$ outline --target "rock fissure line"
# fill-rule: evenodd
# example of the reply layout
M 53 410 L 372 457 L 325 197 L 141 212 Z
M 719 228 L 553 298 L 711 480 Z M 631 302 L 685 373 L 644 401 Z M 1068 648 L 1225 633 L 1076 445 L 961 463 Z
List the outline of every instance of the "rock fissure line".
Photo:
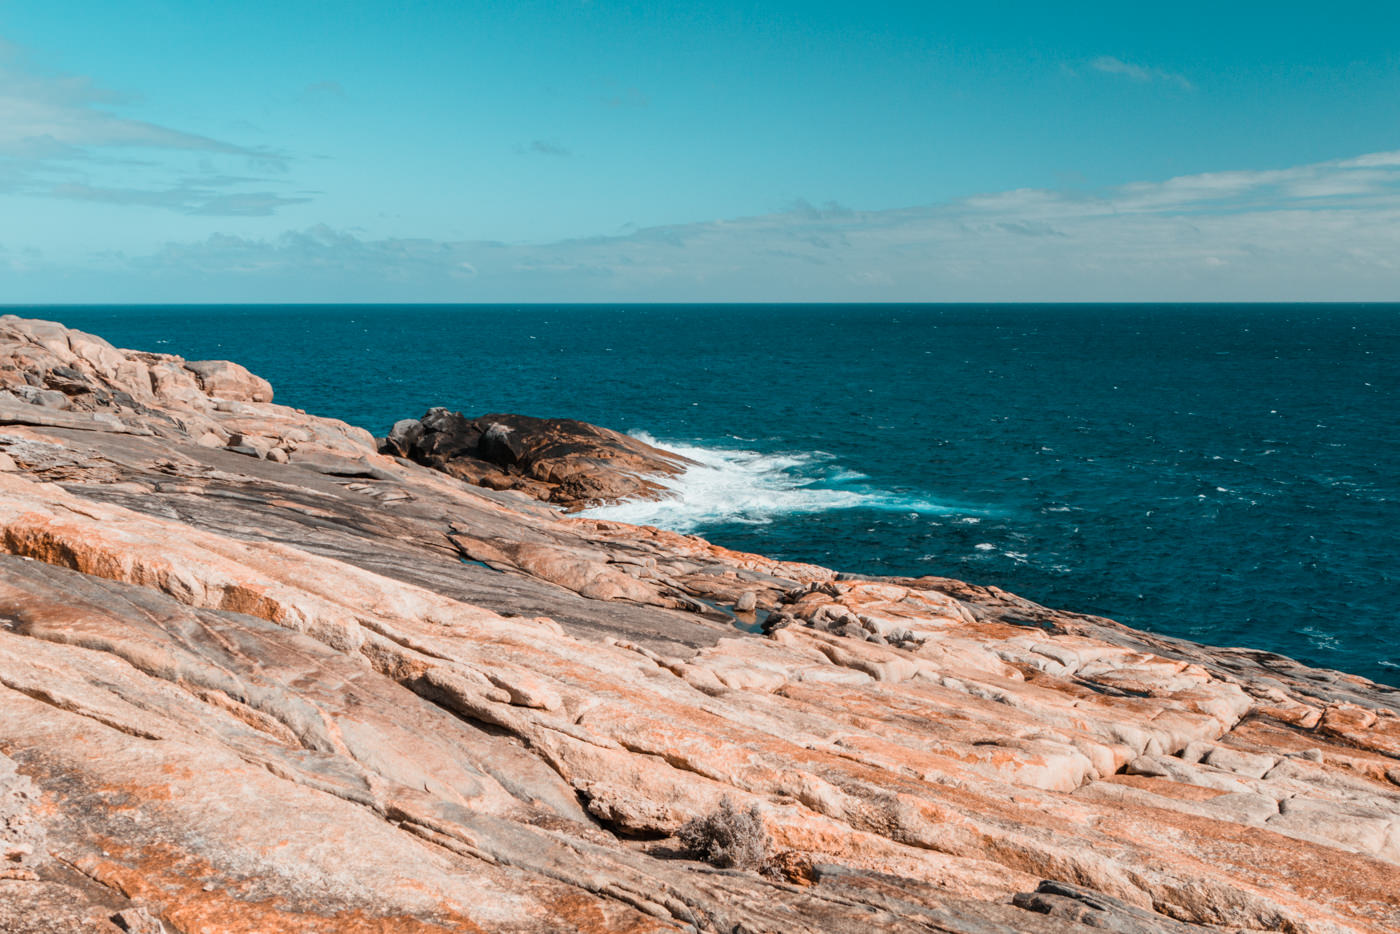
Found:
M 27 686 L 16 684 L 0 675 L 0 686 L 60 710 L 90 719 L 112 729 L 134 738 L 150 741 L 159 741 L 166 738 L 159 735 L 90 710 L 86 710 L 79 704 L 70 699 L 61 697 L 46 689 L 36 686 Z

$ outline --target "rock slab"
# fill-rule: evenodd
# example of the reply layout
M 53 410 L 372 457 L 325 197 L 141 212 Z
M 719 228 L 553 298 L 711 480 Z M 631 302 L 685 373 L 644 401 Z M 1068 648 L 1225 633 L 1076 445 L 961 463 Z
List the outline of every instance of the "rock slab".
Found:
M 126 351 L 53 323 L 3 317 L 0 332 L 0 568 L 0 931 L 337 932 L 963 932 L 1400 932 L 1400 692 L 1269 654 L 1170 640 L 950 578 L 872 578 L 728 550 L 692 536 L 581 517 L 377 450 L 363 431 L 271 403 L 257 384 L 166 356 Z M 724 806 L 752 818 L 748 869 L 698 861 L 680 835 Z M 504 473 L 548 447 L 519 443 L 494 416 L 471 444 Z

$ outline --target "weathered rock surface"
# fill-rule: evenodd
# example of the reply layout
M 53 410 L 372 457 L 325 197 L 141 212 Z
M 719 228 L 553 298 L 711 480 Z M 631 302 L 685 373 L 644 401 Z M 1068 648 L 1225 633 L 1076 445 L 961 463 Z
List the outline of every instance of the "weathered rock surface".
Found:
M 5 317 L 0 330 L 0 544 L 0 931 L 343 932 L 515 931 L 962 932 L 1400 931 L 1400 693 L 1353 676 L 1311 669 L 1275 655 L 1170 640 L 945 578 L 867 579 L 726 550 L 689 536 L 583 518 L 376 452 L 366 433 L 269 403 L 257 382 L 189 369 L 179 358 L 129 353 L 60 326 Z M 761 816 L 771 853 L 760 871 L 719 869 L 686 857 L 676 832 L 726 799 Z M 22 387 L 63 393 L 67 408 Z
M 497 490 L 511 489 L 573 509 L 642 498 L 654 498 L 667 492 L 657 479 L 682 472 L 689 460 L 612 430 L 570 419 L 548 419 L 506 414 L 487 415 L 474 419 L 437 407 L 418 420 L 406 419 L 395 424 L 381 450 L 443 471 L 467 482 Z
M 39 798 L 31 779 L 18 773 L 15 763 L 5 755 L 0 754 L 0 879 L 35 879 L 34 870 L 46 860 L 46 835 L 43 825 L 33 812 Z

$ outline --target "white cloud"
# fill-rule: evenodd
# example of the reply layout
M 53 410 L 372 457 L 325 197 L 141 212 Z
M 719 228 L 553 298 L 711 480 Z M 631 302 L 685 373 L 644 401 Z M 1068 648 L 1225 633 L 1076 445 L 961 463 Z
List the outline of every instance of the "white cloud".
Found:
M 102 187 L 70 182 L 54 186 L 46 192 L 51 197 L 108 204 L 164 208 L 193 215 L 214 216 L 267 216 L 273 214 L 277 208 L 309 201 L 307 197 L 290 197 L 266 191 L 222 192 L 215 190 L 212 184 L 201 184 L 197 181 L 166 189 Z
M 264 171 L 285 171 L 286 156 L 263 147 L 251 147 L 121 115 L 121 109 L 132 102 L 82 75 L 46 74 L 28 66 L 18 48 L 0 41 L 0 193 L 84 200 L 164 208 L 192 213 L 263 213 L 305 198 L 289 198 L 267 191 L 216 194 L 200 190 L 227 183 L 229 177 L 212 170 L 214 160 L 232 161 Z M 174 165 L 182 158 L 198 158 L 212 180 L 191 185 L 172 178 L 189 168 Z M 102 180 L 116 168 L 125 181 L 119 185 Z M 133 179 L 147 184 L 131 185 Z
M 1155 68 L 1146 67 L 1130 63 L 1113 56 L 1104 55 L 1096 58 L 1089 62 L 1089 67 L 1103 73 L 1125 77 L 1140 82 L 1148 82 L 1159 81 L 1174 85 L 1185 90 L 1194 90 L 1194 84 L 1183 75 Z
M 49 300 L 202 300 L 216 293 L 222 300 L 433 301 L 823 301 L 990 301 L 1391 300 L 1400 295 L 1400 153 L 1380 153 L 1284 169 L 1209 173 L 1127 185 L 1091 196 L 1047 190 L 1020 190 L 919 207 L 874 212 L 798 201 L 781 214 L 639 229 L 629 233 L 541 244 L 370 238 L 321 226 L 264 239 L 217 235 L 201 241 L 169 245 L 153 255 L 108 261 L 101 295 L 48 295 Z
M 110 109 L 128 102 L 123 96 L 100 87 L 87 77 L 76 75 L 41 75 L 25 69 L 15 61 L 19 56 L 12 49 L 7 53 L 0 52 L 0 154 L 28 158 L 38 154 L 72 154 L 78 151 L 110 147 L 129 147 L 184 150 L 237 155 L 260 159 L 276 159 L 275 154 L 152 123 L 119 116 Z

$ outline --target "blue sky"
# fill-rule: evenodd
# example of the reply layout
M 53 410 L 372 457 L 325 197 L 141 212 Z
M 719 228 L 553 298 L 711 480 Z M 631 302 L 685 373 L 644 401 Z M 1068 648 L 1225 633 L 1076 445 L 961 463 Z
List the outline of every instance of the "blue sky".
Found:
M 205 301 L 1033 300 L 1398 299 L 1400 286 L 1400 5 L 1389 3 L 792 3 L 714 4 L 358 2 L 0 2 L 0 302 Z

